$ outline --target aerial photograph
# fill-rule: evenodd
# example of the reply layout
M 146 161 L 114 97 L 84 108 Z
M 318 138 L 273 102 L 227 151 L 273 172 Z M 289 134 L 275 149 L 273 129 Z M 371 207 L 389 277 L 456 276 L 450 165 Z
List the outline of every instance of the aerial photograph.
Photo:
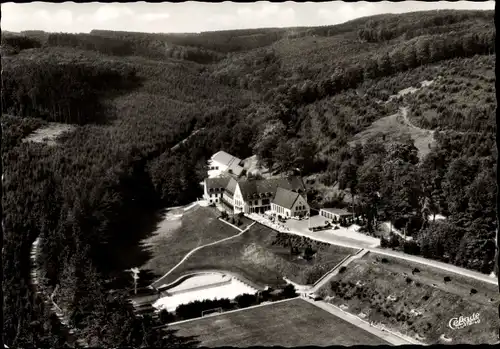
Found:
M 500 344 L 500 307 L 497 198 L 496 54 L 495 1 L 309 2 L 159 2 L 89 3 L 61 2 L 1 3 L 1 32 L 2 282 L 3 306 L 2 348 L 107 348 L 296 347 Z

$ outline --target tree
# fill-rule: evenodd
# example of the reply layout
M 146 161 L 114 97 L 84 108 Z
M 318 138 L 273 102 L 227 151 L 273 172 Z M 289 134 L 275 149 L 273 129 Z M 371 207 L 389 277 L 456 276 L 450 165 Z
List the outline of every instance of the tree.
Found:
M 245 308 L 256 304 L 256 296 L 251 294 L 241 294 L 243 295 L 238 295 L 235 299 L 235 300 L 237 303 L 239 308 Z
M 344 187 L 348 187 L 350 190 L 352 201 L 352 207 L 353 221 L 355 217 L 355 197 L 358 187 L 358 176 L 357 174 L 358 166 L 352 161 L 342 163 L 339 176 L 339 186 L 340 188 Z
M 287 284 L 284 289 L 283 292 L 283 296 L 286 298 L 292 298 L 297 296 L 296 290 L 293 284 Z

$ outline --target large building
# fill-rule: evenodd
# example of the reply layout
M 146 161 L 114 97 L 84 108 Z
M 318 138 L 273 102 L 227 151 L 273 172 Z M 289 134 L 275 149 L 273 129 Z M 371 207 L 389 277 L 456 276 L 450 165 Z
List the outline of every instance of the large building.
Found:
M 207 178 L 204 182 L 204 199 L 212 203 L 219 203 L 236 213 L 242 212 L 247 213 L 262 213 L 272 210 L 272 207 L 282 207 L 289 211 L 288 217 L 298 215 L 302 216 L 310 212 L 305 195 L 305 185 L 300 177 L 295 177 L 261 180 L 238 180 L 232 178 Z M 286 212 L 282 214 L 277 211 L 275 213 L 283 216 L 287 216 Z M 274 202 L 275 206 L 271 206 Z
M 242 160 L 228 153 L 223 151 L 219 151 L 211 157 L 211 158 L 208 162 L 208 177 L 213 178 L 223 176 L 228 174 L 232 174 L 236 176 L 240 176 L 243 171 L 243 167 L 241 166 Z

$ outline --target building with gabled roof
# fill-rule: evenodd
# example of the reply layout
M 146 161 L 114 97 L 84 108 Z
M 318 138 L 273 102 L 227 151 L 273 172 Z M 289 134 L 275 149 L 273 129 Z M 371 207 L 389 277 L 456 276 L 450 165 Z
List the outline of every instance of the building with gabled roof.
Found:
M 300 193 L 298 191 L 286 189 L 281 187 L 278 187 L 275 196 L 271 203 L 271 211 L 276 214 L 281 216 L 288 217 L 303 217 L 309 214 L 309 206 L 304 196 Z
M 215 178 L 206 178 L 204 181 L 204 191 L 203 198 L 210 203 L 217 203 L 221 201 L 224 192 L 231 178 L 225 177 L 217 177 Z
M 221 150 L 213 155 L 208 162 L 208 174 L 209 178 L 218 177 L 225 174 L 233 174 L 239 177 L 242 173 L 244 168 L 241 166 L 242 160 L 226 152 Z
M 223 151 L 219 151 L 210 158 L 209 165 L 209 177 L 203 182 L 204 188 L 204 199 L 208 201 L 212 204 L 216 203 L 220 204 L 233 213 L 263 213 L 272 209 L 272 201 L 276 199 L 276 195 L 279 189 L 280 193 L 276 202 L 276 208 L 281 207 L 283 198 L 289 195 L 294 195 L 295 199 L 299 197 L 301 203 L 287 208 L 290 218 L 293 212 L 302 215 L 309 212 L 309 208 L 305 196 L 306 188 L 301 178 L 296 176 L 289 177 L 260 180 L 253 179 L 249 180 L 238 180 L 238 177 L 242 172 L 241 160 Z

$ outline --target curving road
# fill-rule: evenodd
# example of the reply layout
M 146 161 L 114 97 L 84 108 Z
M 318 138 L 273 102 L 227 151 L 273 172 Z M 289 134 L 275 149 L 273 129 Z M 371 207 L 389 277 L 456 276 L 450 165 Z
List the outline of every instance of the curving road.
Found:
M 214 242 L 197 247 L 192 250 L 186 254 L 182 260 L 159 279 L 151 284 L 152 287 L 157 288 L 156 284 L 157 285 L 161 283 L 163 279 L 164 279 L 172 272 L 176 269 L 189 258 L 192 254 L 201 249 L 210 246 L 224 242 L 235 238 L 240 236 L 251 228 L 255 223 L 254 221 L 253 223 L 249 225 L 246 229 L 242 230 L 238 228 L 235 226 L 238 230 L 240 230 L 240 233 Z M 233 225 L 227 222 L 225 223 L 227 223 L 232 226 L 233 226 Z
M 388 250 L 372 246 L 367 246 L 363 243 L 352 239 L 348 242 L 345 242 L 345 239 L 340 239 L 334 235 L 330 234 L 326 231 L 314 232 L 306 231 L 291 231 L 283 231 L 283 233 L 307 237 L 313 240 L 330 244 L 357 249 L 361 249 L 362 248 L 372 253 L 388 256 L 395 258 L 402 259 L 447 271 L 453 273 L 468 277 L 488 283 L 498 285 L 498 280 L 491 276 L 445 263 L 417 256 L 411 255 L 396 251 Z

